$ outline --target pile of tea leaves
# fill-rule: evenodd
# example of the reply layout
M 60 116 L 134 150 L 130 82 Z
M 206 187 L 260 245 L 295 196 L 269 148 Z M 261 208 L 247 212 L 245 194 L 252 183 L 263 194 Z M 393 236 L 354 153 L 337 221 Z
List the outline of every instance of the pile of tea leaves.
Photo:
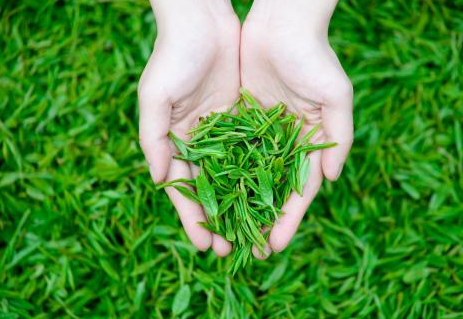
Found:
M 233 274 L 251 260 L 251 249 L 254 244 L 263 255 L 267 235 L 261 231 L 264 226 L 271 227 L 282 213 L 281 208 L 293 190 L 301 195 L 309 175 L 310 163 L 309 152 L 334 146 L 336 143 L 313 144 L 309 141 L 317 131 L 318 125 L 311 129 L 305 136 L 298 138 L 304 123 L 303 119 L 299 119 L 293 114 L 286 114 L 286 104 L 280 103 L 269 109 L 263 109 L 250 93 L 242 87 L 240 98 L 231 109 L 222 113 L 213 113 L 206 118 L 200 119 L 199 125 L 190 131 L 191 139 L 187 142 L 180 139 L 170 131 L 169 136 L 180 153 L 175 158 L 191 162 L 199 167 L 199 175 L 193 180 L 180 179 L 158 184 L 157 189 L 173 186 L 185 196 L 203 206 L 208 221 L 201 225 L 229 241 L 233 244 L 233 260 L 230 270 Z

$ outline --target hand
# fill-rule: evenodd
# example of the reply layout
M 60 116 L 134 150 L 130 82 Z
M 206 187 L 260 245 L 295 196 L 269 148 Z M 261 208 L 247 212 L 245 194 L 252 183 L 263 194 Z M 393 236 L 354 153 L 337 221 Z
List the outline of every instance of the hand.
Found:
M 311 153 L 311 172 L 302 197 L 295 193 L 291 194 L 287 202 L 282 208 L 285 213 L 270 231 L 269 243 L 272 250 L 278 252 L 285 248 L 294 234 L 308 207 L 318 191 L 324 176 L 331 180 L 336 180 L 340 174 L 353 140 L 353 129 L 352 108 L 353 90 L 350 82 L 328 42 L 328 25 L 337 0 L 293 0 L 289 2 L 281 0 L 256 0 L 243 26 L 241 41 L 241 83 L 266 107 L 270 107 L 280 100 L 286 104 L 289 110 L 304 118 L 306 123 L 302 135 L 317 123 L 321 123 L 321 133 L 313 139 L 317 142 L 338 142 L 337 147 Z M 259 258 L 264 258 L 254 249 L 254 254 Z
M 140 143 L 149 166 L 152 179 L 156 182 L 181 178 L 191 179 L 197 172 L 193 165 L 172 158 L 175 148 L 166 135 L 171 130 L 182 139 L 188 139 L 188 131 L 198 123 L 199 117 L 209 115 L 211 111 L 224 111 L 239 97 L 239 56 L 240 24 L 228 0 L 204 0 L 200 1 L 182 0 L 153 0 L 152 4 L 157 22 L 158 32 L 155 48 L 142 75 L 139 85 L 139 96 L 140 114 L 139 127 Z M 185 231 L 194 245 L 200 250 L 207 250 L 211 245 L 216 254 L 222 256 L 228 254 L 232 246 L 221 237 L 211 233 L 197 223 L 206 219 L 201 206 L 187 199 L 171 186 L 166 191 L 178 212 Z

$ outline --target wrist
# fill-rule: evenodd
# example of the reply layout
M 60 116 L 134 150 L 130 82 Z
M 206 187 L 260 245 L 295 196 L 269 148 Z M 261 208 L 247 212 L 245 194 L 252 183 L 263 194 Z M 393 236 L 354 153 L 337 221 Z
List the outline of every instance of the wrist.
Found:
M 214 20 L 218 20 L 235 15 L 233 9 L 229 0 L 150 0 L 151 5 L 155 16 L 158 29 L 170 28 L 178 26 L 178 22 L 183 21 L 182 25 L 186 25 L 191 22 L 193 27 L 201 23 L 209 23 Z
M 283 0 L 255 0 L 248 19 L 262 24 L 263 23 L 270 27 L 275 26 L 282 28 L 285 26 L 289 28 L 296 27 L 306 31 L 309 30 L 315 36 L 320 37 L 327 37 L 328 33 L 328 28 L 331 17 L 339 0 L 293 0 L 289 1 Z

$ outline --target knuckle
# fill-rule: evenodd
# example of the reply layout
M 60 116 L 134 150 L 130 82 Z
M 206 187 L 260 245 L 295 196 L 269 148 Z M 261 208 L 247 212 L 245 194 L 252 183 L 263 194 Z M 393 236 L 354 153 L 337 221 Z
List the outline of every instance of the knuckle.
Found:
M 346 132 L 346 133 L 343 138 L 338 141 L 337 142 L 341 145 L 343 149 L 347 151 L 350 150 L 350 149 L 354 142 L 354 139 L 353 132 Z
M 341 95 L 345 97 L 352 98 L 353 96 L 353 86 L 350 80 L 346 77 L 340 84 L 339 91 Z
M 343 74 L 335 74 L 337 75 L 321 80 L 318 85 L 318 89 L 322 103 L 335 104 L 341 100 L 347 101 L 351 101 L 353 98 L 353 86 L 347 75 Z
M 147 86 L 145 81 L 142 79 L 141 78 L 138 84 L 137 90 L 138 96 L 139 101 L 141 101 L 147 98 L 148 94 Z
M 346 76 L 346 78 L 331 82 L 324 86 L 323 93 L 324 98 L 329 101 L 332 100 L 344 99 L 351 100 L 353 97 L 353 87 L 349 79 Z

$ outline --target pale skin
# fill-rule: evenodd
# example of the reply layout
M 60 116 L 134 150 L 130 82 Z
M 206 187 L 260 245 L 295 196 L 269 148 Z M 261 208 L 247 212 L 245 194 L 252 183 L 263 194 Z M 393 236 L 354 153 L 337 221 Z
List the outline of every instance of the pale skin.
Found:
M 307 209 L 317 193 L 324 177 L 330 180 L 336 180 L 340 174 L 353 140 L 352 101 L 353 92 L 350 82 L 328 42 L 328 24 L 338 0 L 256 0 L 241 30 L 239 22 L 228 0 L 151 0 L 158 27 L 158 34 L 155 47 L 141 78 L 139 86 L 140 121 L 140 142 L 154 182 L 166 181 L 179 178 L 191 178 L 198 172 L 194 166 L 172 158 L 175 149 L 166 135 L 170 129 L 183 139 L 188 139 L 187 131 L 196 125 L 200 116 L 206 116 L 212 111 L 221 111 L 232 105 L 239 95 L 238 88 L 243 85 L 267 108 L 279 101 L 286 103 L 289 111 L 305 118 L 304 132 L 317 124 L 321 124 L 322 131 L 314 138 L 316 142 L 333 141 L 339 143 L 336 147 L 311 154 L 311 173 L 302 198 L 294 192 L 282 208 L 285 213 L 271 229 L 265 256 L 253 249 L 256 258 L 264 259 L 272 252 L 280 252 L 286 248 L 297 229 Z M 211 247 L 218 256 L 224 256 L 230 253 L 232 246 L 223 238 L 204 229 L 197 222 L 206 220 L 202 207 L 185 198 L 173 188 L 167 188 L 166 192 L 177 210 L 186 233 L 194 245 L 200 250 L 204 251 Z

